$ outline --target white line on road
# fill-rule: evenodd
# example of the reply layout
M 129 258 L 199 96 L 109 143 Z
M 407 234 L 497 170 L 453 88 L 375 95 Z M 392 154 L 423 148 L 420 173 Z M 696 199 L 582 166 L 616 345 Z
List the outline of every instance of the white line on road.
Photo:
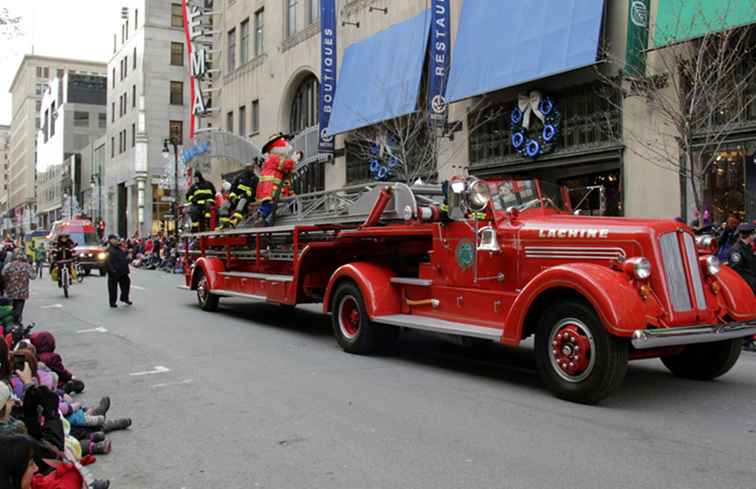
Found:
M 64 306 L 61 304 L 50 304 L 52 305 L 42 306 L 41 309 L 62 309 Z
M 131 288 L 138 290 L 145 290 L 145 288 L 140 286 L 132 285 L 131 284 Z
M 162 366 L 155 366 L 153 370 L 147 371 L 138 372 L 129 374 L 131 376 L 140 376 L 151 375 L 170 372 L 171 371 L 169 368 Z
M 193 383 L 193 379 L 186 379 L 181 381 L 175 382 L 163 383 L 152 385 L 151 388 L 159 388 L 171 386 L 186 385 Z
M 77 331 L 78 334 L 91 333 L 96 333 L 94 332 L 101 333 L 109 332 L 106 328 L 102 327 L 96 327 L 94 328 L 81 330 Z

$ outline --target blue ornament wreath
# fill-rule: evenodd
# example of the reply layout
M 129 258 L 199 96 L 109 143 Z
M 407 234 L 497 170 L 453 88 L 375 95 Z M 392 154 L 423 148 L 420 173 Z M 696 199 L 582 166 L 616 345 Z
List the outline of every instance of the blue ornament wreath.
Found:
M 561 115 L 554 102 L 550 97 L 545 97 L 540 101 L 538 109 L 544 116 L 543 125 L 533 113 L 530 117 L 531 127 L 527 129 L 523 127 L 524 113 L 517 105 L 512 111 L 511 116 L 512 131 L 511 142 L 515 151 L 520 155 L 531 159 L 535 159 L 554 150 L 558 141 L 559 131 L 561 120 Z
M 370 156 L 369 165 L 369 169 L 373 178 L 378 181 L 387 181 L 392 175 L 393 171 L 399 166 L 400 162 L 398 158 L 394 155 L 394 148 L 399 144 L 395 137 L 391 136 L 383 143 L 371 143 L 369 151 Z

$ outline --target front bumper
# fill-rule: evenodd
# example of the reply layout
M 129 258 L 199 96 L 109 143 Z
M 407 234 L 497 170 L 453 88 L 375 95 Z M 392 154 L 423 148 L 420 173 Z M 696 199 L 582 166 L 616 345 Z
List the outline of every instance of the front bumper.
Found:
M 743 338 L 756 335 L 756 321 L 745 321 L 741 322 L 734 322 L 721 325 L 701 326 L 681 328 L 664 328 L 640 330 L 636 330 L 633 334 L 631 341 L 632 346 L 637 349 L 648 349 L 714 342 L 732 339 Z

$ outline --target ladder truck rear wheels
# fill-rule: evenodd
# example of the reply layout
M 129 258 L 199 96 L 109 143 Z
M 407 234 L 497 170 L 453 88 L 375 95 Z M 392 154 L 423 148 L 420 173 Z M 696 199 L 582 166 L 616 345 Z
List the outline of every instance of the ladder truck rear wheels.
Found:
M 537 328 L 535 343 L 536 362 L 539 374 L 545 384 L 556 396 L 570 401 L 588 404 L 596 403 L 608 396 L 620 386 L 626 373 L 628 361 L 628 345 L 627 341 L 609 334 L 603 326 L 592 308 L 584 303 L 576 301 L 568 301 L 551 306 L 540 318 Z
M 219 302 L 219 296 L 215 295 L 210 292 L 210 286 L 206 276 L 203 273 L 198 282 L 197 289 L 197 297 L 199 306 L 204 311 L 213 312 L 217 310 Z
M 390 336 L 390 329 L 373 323 L 369 320 L 362 294 L 356 284 L 350 281 L 341 283 L 334 292 L 332 305 L 332 325 L 336 339 L 344 351 L 355 354 L 368 354 L 374 352 L 384 345 Z

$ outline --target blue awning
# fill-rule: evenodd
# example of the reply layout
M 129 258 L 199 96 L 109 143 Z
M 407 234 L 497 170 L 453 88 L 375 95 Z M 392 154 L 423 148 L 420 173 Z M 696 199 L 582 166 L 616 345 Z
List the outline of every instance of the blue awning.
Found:
M 419 15 L 379 33 L 363 41 L 351 45 L 345 50 L 327 134 L 334 135 L 374 124 L 414 112 L 417 107 L 418 97 L 429 35 L 430 13 L 426 11 Z
M 465 0 L 459 25 L 457 41 L 452 53 L 452 64 L 447 90 L 447 101 L 453 102 L 593 64 L 596 62 L 603 15 L 603 0 L 530 0 L 526 1 L 508 0 Z

